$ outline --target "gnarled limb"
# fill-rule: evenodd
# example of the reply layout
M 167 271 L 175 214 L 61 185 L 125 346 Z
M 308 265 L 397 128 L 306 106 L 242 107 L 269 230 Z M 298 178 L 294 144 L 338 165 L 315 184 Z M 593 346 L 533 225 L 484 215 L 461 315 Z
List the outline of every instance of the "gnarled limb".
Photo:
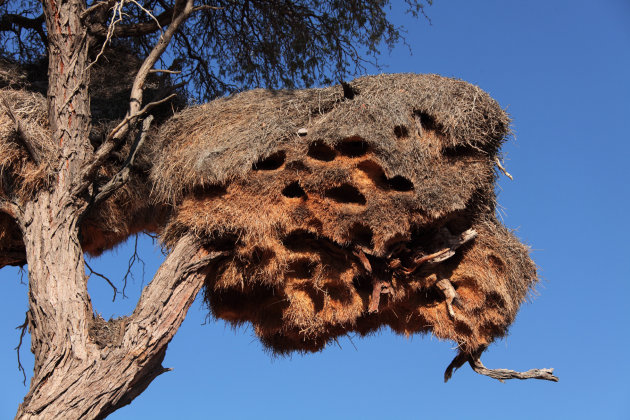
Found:
M 485 367 L 478 357 L 469 360 L 469 363 L 473 370 L 478 373 L 498 380 L 502 382 L 509 379 L 519 379 L 523 380 L 528 379 L 536 379 L 547 380 L 555 382 L 559 382 L 559 378 L 553 375 L 554 369 L 551 368 L 547 369 L 531 369 L 525 372 L 520 372 L 507 369 L 489 369 Z
M 531 369 L 525 372 L 520 372 L 507 369 L 489 369 L 484 366 L 480 359 L 481 355 L 486 348 L 484 347 L 472 354 L 470 354 L 460 351 L 445 370 L 444 381 L 447 382 L 452 376 L 453 372 L 461 367 L 464 363 L 468 362 L 471 367 L 475 372 L 498 380 L 504 383 L 504 380 L 515 379 L 525 380 L 526 379 L 538 379 L 558 382 L 560 379 L 553 374 L 554 369 Z

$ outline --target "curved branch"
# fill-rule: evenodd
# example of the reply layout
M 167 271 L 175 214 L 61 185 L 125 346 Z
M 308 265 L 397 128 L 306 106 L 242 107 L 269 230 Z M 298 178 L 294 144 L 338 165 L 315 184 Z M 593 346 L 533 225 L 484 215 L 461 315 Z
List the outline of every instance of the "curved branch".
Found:
M 480 359 L 481 354 L 485 351 L 486 347 L 483 347 L 472 354 L 460 351 L 445 370 L 444 377 L 446 383 L 452 376 L 453 372 L 460 368 L 464 363 L 468 362 L 471 367 L 476 373 L 496 379 L 502 382 L 511 379 L 518 379 L 522 380 L 529 379 L 538 379 L 558 382 L 560 379 L 553 374 L 554 369 L 531 369 L 525 372 L 520 372 L 508 369 L 489 369 L 484 366 Z

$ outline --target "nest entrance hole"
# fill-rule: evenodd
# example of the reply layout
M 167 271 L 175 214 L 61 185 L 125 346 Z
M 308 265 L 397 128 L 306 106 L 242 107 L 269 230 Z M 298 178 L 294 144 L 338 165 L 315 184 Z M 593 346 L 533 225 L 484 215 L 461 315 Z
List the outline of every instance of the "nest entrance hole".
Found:
M 414 116 L 416 123 L 420 125 L 419 130 L 420 134 L 424 129 L 429 130 L 438 131 L 439 129 L 438 125 L 435 120 L 432 116 L 424 112 L 420 111 L 414 112 Z
M 313 159 L 328 162 L 332 161 L 336 158 L 336 153 L 334 149 L 327 145 L 321 142 L 314 142 L 309 145 L 307 155 Z
M 370 227 L 360 223 L 356 223 L 349 229 L 349 240 L 358 245 L 367 248 L 373 248 L 373 233 Z
M 365 155 L 369 150 L 369 145 L 364 139 L 359 136 L 352 136 L 343 140 L 343 141 L 336 145 L 336 149 L 343 155 L 349 157 L 359 157 Z
M 339 203 L 348 204 L 353 204 L 366 205 L 366 199 L 364 195 L 355 187 L 349 184 L 342 184 L 342 185 L 328 189 L 325 193 L 325 197 L 329 198 Z
M 372 160 L 365 160 L 358 165 L 358 169 L 364 172 L 376 186 L 382 189 L 389 189 L 404 192 L 411 191 L 415 188 L 413 182 L 407 178 L 400 175 L 397 175 L 389 179 L 380 165 Z
M 282 195 L 288 198 L 299 198 L 306 197 L 306 193 L 302 187 L 300 185 L 298 181 L 294 181 L 296 182 L 291 183 L 285 187 L 282 191 Z
M 286 153 L 283 151 L 279 151 L 265 158 L 259 160 L 253 165 L 252 169 L 256 170 L 260 170 L 267 171 L 279 169 L 284 163 L 286 158 Z

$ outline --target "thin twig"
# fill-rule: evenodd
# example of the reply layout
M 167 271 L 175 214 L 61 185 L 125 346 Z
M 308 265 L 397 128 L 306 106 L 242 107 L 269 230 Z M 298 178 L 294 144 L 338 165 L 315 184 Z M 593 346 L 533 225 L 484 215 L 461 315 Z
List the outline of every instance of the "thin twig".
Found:
M 90 271 L 90 275 L 95 275 L 103 279 L 112 287 L 113 291 L 113 297 L 112 302 L 114 302 L 118 293 L 118 289 L 116 287 L 110 279 L 104 275 L 93 270 L 86 260 L 85 262 L 84 260 L 85 265 L 88 269 Z M 123 292 L 123 296 L 124 298 L 124 294 Z
M 20 330 L 20 336 L 18 345 L 15 348 L 17 355 L 18 369 L 22 372 L 23 376 L 23 386 L 26 382 L 26 374 L 20 358 L 20 351 L 23 341 L 24 336 L 25 336 L 28 325 L 28 311 L 26 311 L 25 320 L 23 324 L 22 324 L 15 328 Z
M 177 74 L 181 74 L 181 71 L 176 70 L 160 69 L 152 69 L 148 72 L 151 73 L 160 73 Z
M 123 297 L 126 297 L 125 292 L 127 285 L 127 283 L 130 276 L 134 281 L 135 279 L 132 269 L 136 262 L 140 262 L 142 265 L 142 283 L 144 284 L 146 264 L 138 252 L 138 234 L 136 234 L 135 237 L 134 247 L 134 251 L 130 258 L 129 258 L 127 270 L 123 278 L 123 289 L 122 291 Z
M 511 180 L 513 180 L 513 176 L 509 173 L 507 171 L 503 166 L 499 158 L 497 157 L 495 157 L 495 163 L 496 163 L 498 168 Z
M 122 0 L 115 3 L 113 9 L 112 16 L 107 32 L 105 41 L 103 43 L 99 52 L 93 61 L 86 67 L 85 71 L 87 71 L 97 62 L 104 52 L 107 46 L 111 40 L 114 30 L 116 24 L 123 21 L 122 9 L 126 0 Z

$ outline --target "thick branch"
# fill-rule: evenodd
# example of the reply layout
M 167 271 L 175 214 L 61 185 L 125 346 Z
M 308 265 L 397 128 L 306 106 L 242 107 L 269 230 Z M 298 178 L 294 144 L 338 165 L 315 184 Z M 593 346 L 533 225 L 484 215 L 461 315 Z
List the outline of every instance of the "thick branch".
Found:
M 41 29 L 44 22 L 44 16 L 43 14 L 35 18 L 28 18 L 24 16 L 15 14 L 5 14 L 0 17 L 0 31 L 12 30 L 14 25 L 18 26 L 22 28 L 31 29 L 36 30 Z
M 547 380 L 555 382 L 559 382 L 559 378 L 553 375 L 553 369 L 532 369 L 525 372 L 519 372 L 507 369 L 489 369 L 485 367 L 478 357 L 468 361 L 474 371 L 482 375 L 488 376 L 494 379 L 501 381 L 512 379 L 518 379 L 522 380 L 529 379 L 536 379 Z
M 475 372 L 498 380 L 502 382 L 509 379 L 538 379 L 558 382 L 559 378 L 553 375 L 553 369 L 532 369 L 525 372 L 520 372 L 507 369 L 489 369 L 484 366 L 480 359 L 480 355 L 485 350 L 485 346 L 472 355 L 460 351 L 447 368 L 444 375 L 444 381 L 447 382 L 452 376 L 453 372 L 461 367 L 464 363 L 468 362 L 471 367 Z

